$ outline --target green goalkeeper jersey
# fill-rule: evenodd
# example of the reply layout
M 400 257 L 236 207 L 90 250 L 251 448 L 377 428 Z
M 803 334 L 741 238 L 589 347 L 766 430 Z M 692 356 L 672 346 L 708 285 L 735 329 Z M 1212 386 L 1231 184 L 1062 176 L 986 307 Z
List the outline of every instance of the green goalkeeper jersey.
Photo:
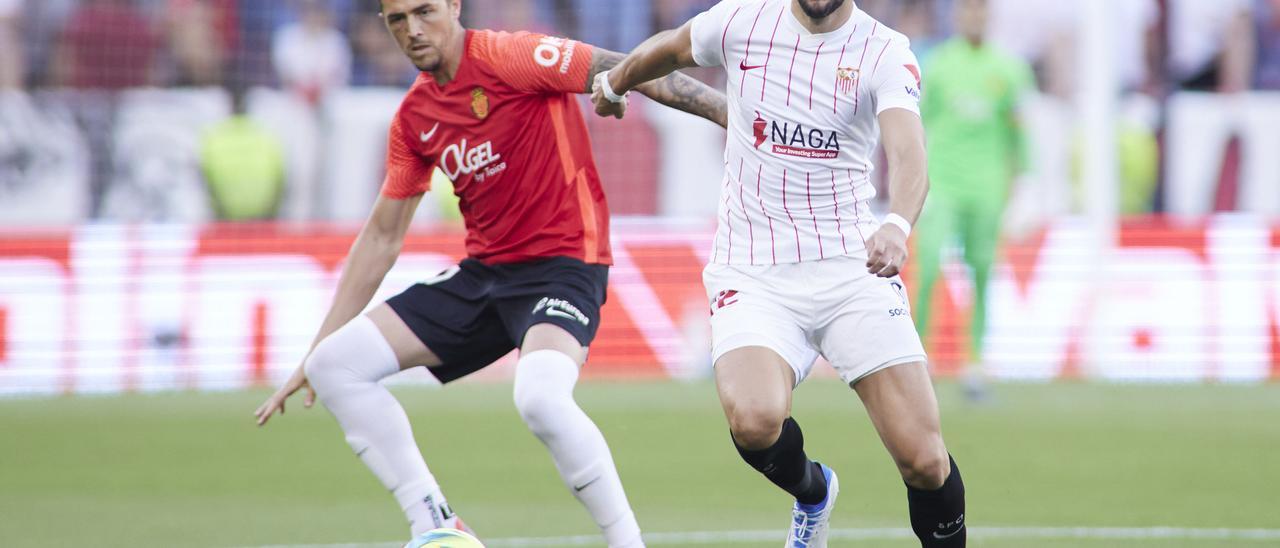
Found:
M 1011 178 L 1025 166 L 1025 148 L 1016 113 L 1021 101 L 1034 86 L 1034 79 L 1028 64 L 987 44 L 976 47 L 962 38 L 954 38 L 937 47 L 924 61 L 924 89 L 921 110 L 928 139 L 929 172 L 933 191 L 973 196 L 984 195 L 997 199 L 1004 199 Z

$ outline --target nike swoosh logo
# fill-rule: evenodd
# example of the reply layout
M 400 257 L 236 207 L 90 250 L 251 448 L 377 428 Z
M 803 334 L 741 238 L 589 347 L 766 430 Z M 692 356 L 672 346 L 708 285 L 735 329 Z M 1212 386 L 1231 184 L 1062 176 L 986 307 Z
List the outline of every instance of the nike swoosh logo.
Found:
M 951 538 L 959 533 L 964 530 L 964 524 L 949 534 L 943 535 L 937 532 L 933 532 L 933 538 L 941 540 Z
M 434 135 L 438 129 L 439 125 L 438 121 L 429 132 L 424 132 L 420 134 L 421 142 L 425 143 L 429 141 Z
M 580 492 L 589 486 L 599 479 L 599 477 L 597 477 L 580 486 L 575 485 L 573 489 L 577 492 Z
M 577 321 L 579 319 L 573 315 L 559 310 L 549 308 L 545 310 L 545 314 L 549 316 L 556 316 L 565 318 Z
M 744 71 L 748 71 L 764 67 L 767 65 L 746 65 L 745 60 L 740 62 L 740 70 Z

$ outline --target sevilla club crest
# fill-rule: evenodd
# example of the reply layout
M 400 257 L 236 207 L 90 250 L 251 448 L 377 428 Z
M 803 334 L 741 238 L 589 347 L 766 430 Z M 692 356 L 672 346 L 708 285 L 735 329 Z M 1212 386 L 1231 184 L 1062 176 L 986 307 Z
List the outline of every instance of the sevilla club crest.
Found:
M 839 93 L 847 95 L 855 89 L 857 80 L 860 74 L 860 69 L 849 67 L 838 67 L 836 74 L 836 86 Z
M 473 113 L 478 119 L 483 120 L 489 116 L 490 110 L 490 103 L 484 89 L 477 87 L 471 93 L 472 98 L 471 105 L 471 109 Z

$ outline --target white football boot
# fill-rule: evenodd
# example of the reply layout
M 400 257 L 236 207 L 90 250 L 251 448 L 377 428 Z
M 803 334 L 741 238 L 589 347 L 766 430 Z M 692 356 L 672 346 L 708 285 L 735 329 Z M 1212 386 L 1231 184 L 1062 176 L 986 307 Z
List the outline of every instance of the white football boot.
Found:
M 827 548 L 828 543 L 829 521 L 839 490 L 838 479 L 833 470 L 825 465 L 819 464 L 827 483 L 827 495 L 823 501 L 815 505 L 807 505 L 796 502 L 793 507 L 791 528 L 784 548 Z

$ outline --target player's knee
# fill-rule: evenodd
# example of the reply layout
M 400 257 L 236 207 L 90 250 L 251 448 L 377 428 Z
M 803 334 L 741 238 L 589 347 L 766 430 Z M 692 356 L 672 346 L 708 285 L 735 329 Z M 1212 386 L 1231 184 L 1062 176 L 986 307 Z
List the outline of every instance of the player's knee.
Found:
M 339 329 L 319 342 L 308 356 L 303 367 L 309 383 L 321 398 L 347 387 L 375 383 L 398 370 L 399 366 L 393 351 L 386 345 L 376 327 L 370 322 L 358 319 Z
M 340 350 L 336 341 L 331 336 L 320 341 L 308 356 L 303 367 L 308 381 L 312 387 L 320 395 L 327 393 L 342 381 Z
M 514 400 L 518 413 L 531 431 L 536 435 L 541 436 L 547 433 L 561 409 L 568 405 L 572 405 L 571 396 L 559 393 L 528 383 L 517 382 L 514 391 Z
M 515 378 L 513 397 L 518 412 L 531 431 L 540 438 L 552 433 L 557 424 L 561 424 L 563 415 L 574 413 L 578 408 L 572 396 L 578 373 L 578 366 L 571 358 L 560 352 L 543 350 L 524 354 L 518 363 Z
M 932 447 L 897 458 L 897 464 L 904 480 L 907 484 L 918 489 L 929 490 L 935 490 L 941 488 L 950 472 L 950 460 L 945 448 L 939 448 Z
M 543 414 L 547 404 L 546 397 L 522 383 L 516 381 L 513 394 L 514 403 L 517 410 L 522 419 L 527 423 L 539 418 Z
M 777 410 L 771 409 L 766 406 L 746 406 L 735 408 L 729 415 L 730 429 L 737 444 L 745 449 L 756 450 L 770 447 L 778 440 L 786 415 L 785 410 Z

